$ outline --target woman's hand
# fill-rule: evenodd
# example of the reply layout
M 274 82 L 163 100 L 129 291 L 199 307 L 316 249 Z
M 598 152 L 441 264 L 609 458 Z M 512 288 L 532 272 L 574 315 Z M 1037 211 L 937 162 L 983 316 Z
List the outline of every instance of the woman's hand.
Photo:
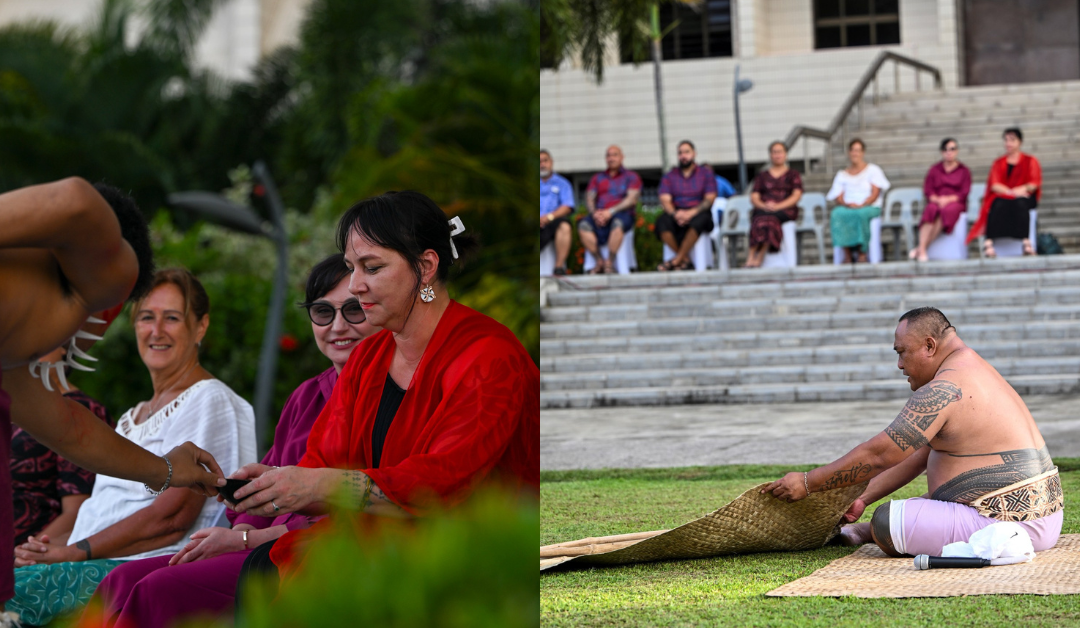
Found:
M 53 545 L 46 534 L 36 538 L 31 535 L 26 542 L 16 547 L 14 565 L 18 567 L 40 564 L 51 564 L 65 562 L 79 562 L 85 560 L 85 552 L 74 546 Z
M 808 496 L 804 483 L 805 474 L 797 472 L 790 472 L 780 479 L 771 483 L 762 489 L 761 493 L 769 492 L 779 499 L 789 502 L 798 501 Z
M 325 501 L 320 485 L 324 470 L 292 466 L 276 468 L 252 464 L 241 468 L 234 476 L 243 479 L 255 478 L 250 483 L 237 490 L 234 495 L 239 502 L 232 508 L 239 513 L 246 512 L 257 516 L 273 517 L 301 510 L 314 502 Z
M 191 541 L 172 557 L 169 562 L 170 566 L 206 559 L 226 553 L 244 550 L 243 531 L 218 527 L 203 528 L 190 536 Z

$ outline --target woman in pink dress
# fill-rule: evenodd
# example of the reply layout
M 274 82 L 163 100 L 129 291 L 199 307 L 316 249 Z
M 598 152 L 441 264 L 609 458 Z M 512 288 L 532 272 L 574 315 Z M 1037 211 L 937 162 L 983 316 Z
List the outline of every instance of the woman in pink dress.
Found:
M 918 246 L 909 252 L 909 259 L 920 261 L 928 261 L 927 247 L 942 233 L 951 234 L 960 216 L 965 212 L 971 184 L 971 174 L 968 168 L 957 160 L 958 154 L 958 142 L 952 138 L 946 138 L 941 143 L 942 160 L 930 168 L 924 182 L 924 195 L 927 201 L 919 226 Z

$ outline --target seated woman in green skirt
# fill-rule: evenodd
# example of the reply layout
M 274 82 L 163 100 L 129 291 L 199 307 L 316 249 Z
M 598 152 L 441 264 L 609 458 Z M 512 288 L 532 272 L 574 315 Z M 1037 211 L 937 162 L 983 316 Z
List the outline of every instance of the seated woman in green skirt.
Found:
M 891 185 L 879 166 L 865 162 L 865 144 L 859 139 L 853 139 L 848 145 L 849 168 L 837 172 L 826 199 L 837 202 L 831 213 L 830 224 L 833 246 L 843 247 L 843 263 L 850 263 L 856 254 L 859 262 L 867 262 L 870 237 L 870 221 L 881 215 L 881 203 L 883 194 Z

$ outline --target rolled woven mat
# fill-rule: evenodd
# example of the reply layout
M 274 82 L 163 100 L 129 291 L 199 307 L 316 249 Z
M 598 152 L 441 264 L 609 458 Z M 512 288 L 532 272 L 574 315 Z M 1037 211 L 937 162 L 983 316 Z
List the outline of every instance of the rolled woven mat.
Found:
M 564 565 L 585 566 L 629 564 L 662 560 L 699 558 L 735 554 L 775 551 L 798 551 L 821 547 L 838 533 L 840 518 L 864 490 L 867 483 L 812 494 L 799 502 L 788 503 L 759 491 L 768 484 L 762 484 L 748 490 L 728 504 L 709 514 L 671 530 L 592 538 L 541 547 L 540 571 Z
M 883 598 L 944 597 L 996 594 L 1080 594 L 1080 534 L 1061 535 L 1055 548 L 1037 553 L 1033 561 L 1020 564 L 969 569 L 933 569 L 921 571 L 916 569 L 911 558 L 889 558 L 874 544 L 865 545 L 851 555 L 836 560 L 807 576 L 768 592 L 768 596 L 805 596 Z

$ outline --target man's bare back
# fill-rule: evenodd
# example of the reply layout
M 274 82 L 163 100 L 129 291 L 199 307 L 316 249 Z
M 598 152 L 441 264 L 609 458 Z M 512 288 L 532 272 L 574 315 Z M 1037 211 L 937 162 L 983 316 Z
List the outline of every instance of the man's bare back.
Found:
M 930 498 L 967 504 L 982 495 L 1050 470 L 1053 466 L 1044 441 L 1025 403 L 1003 377 L 971 348 L 965 346 L 946 357 L 934 381 L 921 388 L 942 389 L 954 386 L 962 393 L 962 399 L 952 404 L 944 423 L 931 441 L 926 470 Z

